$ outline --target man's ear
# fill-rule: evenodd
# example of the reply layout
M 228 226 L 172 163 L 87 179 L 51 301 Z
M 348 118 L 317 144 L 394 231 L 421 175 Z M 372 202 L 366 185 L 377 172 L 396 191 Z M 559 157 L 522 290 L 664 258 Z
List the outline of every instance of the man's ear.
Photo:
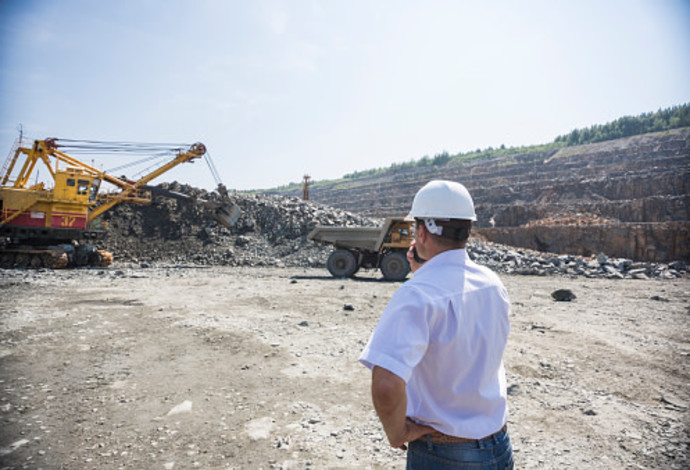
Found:
M 415 234 L 418 239 L 423 242 L 426 242 L 426 238 L 428 237 L 429 233 L 424 223 L 421 223 L 416 225 L 415 230 Z

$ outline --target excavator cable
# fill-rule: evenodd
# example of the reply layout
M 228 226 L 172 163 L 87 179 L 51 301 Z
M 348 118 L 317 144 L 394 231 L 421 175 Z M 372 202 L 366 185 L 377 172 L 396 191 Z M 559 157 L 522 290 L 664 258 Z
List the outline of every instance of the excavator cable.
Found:
M 66 139 L 60 138 L 55 140 L 57 147 L 73 154 L 106 155 L 122 154 L 135 155 L 148 155 L 144 158 L 104 170 L 106 173 L 113 174 L 127 168 L 138 167 L 144 164 L 149 164 L 146 168 L 140 169 L 134 176 L 142 175 L 159 165 L 164 159 L 169 159 L 171 155 L 181 153 L 192 146 L 188 144 L 124 142 Z M 206 159 L 217 185 L 221 181 L 213 163 Z
M 158 159 L 154 161 L 154 160 L 151 161 L 151 165 L 145 168 L 143 168 L 133 175 L 133 178 L 137 179 L 153 170 L 154 169 L 160 166 L 162 162 L 167 158 L 165 157 L 159 157 Z
M 160 160 L 165 158 L 169 158 L 169 154 L 159 154 L 131 162 L 125 164 L 105 170 L 106 173 L 112 173 L 128 168 L 137 166 L 155 160 Z
M 204 157 L 205 160 L 211 172 L 217 186 L 222 184 L 222 182 L 220 178 L 220 176 L 212 160 L 209 152 L 207 151 Z
M 76 140 L 60 138 L 56 140 L 58 148 L 68 149 L 73 153 L 89 152 L 90 153 L 111 153 L 115 152 L 122 153 L 141 153 L 164 152 L 174 152 L 178 153 L 191 146 L 190 144 L 156 143 L 123 142 L 105 141 Z

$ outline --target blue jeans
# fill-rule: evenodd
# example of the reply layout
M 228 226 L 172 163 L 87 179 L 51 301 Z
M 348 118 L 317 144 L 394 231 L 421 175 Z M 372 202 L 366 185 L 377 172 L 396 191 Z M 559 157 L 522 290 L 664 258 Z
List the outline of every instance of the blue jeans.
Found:
M 492 436 L 472 443 L 433 443 L 428 435 L 408 444 L 407 461 L 407 470 L 444 470 L 448 469 L 497 470 L 512 470 L 514 465 L 512 449 L 508 432 L 500 431 Z

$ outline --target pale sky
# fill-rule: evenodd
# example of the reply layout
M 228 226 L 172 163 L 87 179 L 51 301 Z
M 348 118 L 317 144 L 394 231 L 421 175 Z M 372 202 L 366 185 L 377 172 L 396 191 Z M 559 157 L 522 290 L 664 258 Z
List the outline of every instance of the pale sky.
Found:
M 690 102 L 690 0 L 535 0 L 507 1 L 321 0 L 0 0 L 0 165 L 9 152 L 21 126 L 28 137 L 140 142 L 205 143 L 226 187 L 257 190 L 300 181 L 306 172 L 316 180 L 339 178 L 353 171 L 382 167 L 444 152 L 453 154 L 482 148 L 546 143 L 571 130 Z M 175 180 L 210 190 L 216 185 L 206 163 L 185 164 L 154 182 Z

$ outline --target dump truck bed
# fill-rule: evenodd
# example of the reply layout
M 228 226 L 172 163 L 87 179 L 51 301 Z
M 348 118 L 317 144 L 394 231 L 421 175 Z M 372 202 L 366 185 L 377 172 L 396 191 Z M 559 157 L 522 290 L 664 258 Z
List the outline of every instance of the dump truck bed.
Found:
M 317 226 L 307 236 L 308 240 L 328 245 L 332 245 L 339 248 L 366 250 L 375 252 L 379 251 L 383 243 L 385 235 L 392 224 L 397 221 L 404 220 L 402 218 L 390 217 L 385 219 L 384 224 L 378 227 L 349 227 Z
M 308 234 L 308 239 L 312 241 L 328 245 L 332 245 L 338 248 L 351 248 L 364 249 L 374 251 L 378 250 L 377 244 L 381 233 L 381 229 L 377 227 L 341 227 L 317 226 Z

